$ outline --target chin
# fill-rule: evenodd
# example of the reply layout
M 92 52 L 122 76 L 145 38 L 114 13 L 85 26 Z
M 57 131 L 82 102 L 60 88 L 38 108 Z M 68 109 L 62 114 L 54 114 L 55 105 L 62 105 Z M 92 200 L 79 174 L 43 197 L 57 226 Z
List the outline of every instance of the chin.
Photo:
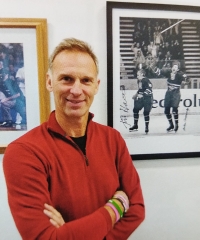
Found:
M 75 111 L 66 112 L 65 114 L 66 116 L 71 118 L 72 117 L 76 118 L 80 118 L 88 114 L 88 112 L 83 111 L 79 111 L 73 110 Z

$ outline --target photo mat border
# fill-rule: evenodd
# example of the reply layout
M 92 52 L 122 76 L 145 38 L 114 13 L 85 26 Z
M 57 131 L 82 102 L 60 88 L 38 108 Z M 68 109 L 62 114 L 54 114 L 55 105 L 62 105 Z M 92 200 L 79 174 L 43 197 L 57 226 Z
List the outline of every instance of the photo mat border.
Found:
M 200 7 L 196 6 L 178 5 L 155 4 L 140 3 L 122 2 L 114 2 L 106 1 L 106 14 L 107 20 L 106 18 L 107 28 L 107 115 L 108 117 L 107 122 L 108 126 L 113 127 L 113 120 L 114 110 L 113 106 L 114 102 L 113 95 L 114 88 L 113 79 L 113 22 L 113 10 L 118 9 L 150 10 L 163 11 L 187 12 L 196 13 L 200 13 Z M 131 154 L 132 159 L 135 160 L 159 159 L 178 158 L 187 158 L 200 157 L 200 152 L 194 151 L 196 152 L 188 152 L 168 153 L 136 154 Z

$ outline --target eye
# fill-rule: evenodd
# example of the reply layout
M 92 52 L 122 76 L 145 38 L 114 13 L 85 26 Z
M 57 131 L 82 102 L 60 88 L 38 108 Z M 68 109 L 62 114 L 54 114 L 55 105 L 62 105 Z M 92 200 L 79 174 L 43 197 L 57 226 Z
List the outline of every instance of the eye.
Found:
M 92 79 L 88 78 L 84 78 L 80 81 L 84 84 L 88 84 L 92 82 Z
M 61 79 L 65 81 L 63 82 L 70 83 L 73 81 L 72 77 L 68 76 L 65 76 Z

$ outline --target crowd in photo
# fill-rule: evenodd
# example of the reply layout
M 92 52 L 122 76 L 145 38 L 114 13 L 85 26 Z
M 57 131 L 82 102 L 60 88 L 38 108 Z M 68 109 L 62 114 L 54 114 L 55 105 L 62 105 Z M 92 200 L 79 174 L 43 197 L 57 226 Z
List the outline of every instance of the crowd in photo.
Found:
M 21 44 L 15 43 L 10 43 L 6 44 L 0 43 L 0 127 L 11 127 L 17 123 L 21 124 L 26 125 L 26 117 L 25 96 L 25 83 L 24 68 L 23 47 Z
M 164 19 L 136 19 L 135 24 L 133 36 L 133 43 L 131 49 L 134 53 L 134 58 L 133 60 L 134 64 L 134 68 L 133 73 L 135 78 L 138 69 L 145 69 L 147 77 L 152 78 L 158 78 L 162 77 L 165 72 L 172 67 L 172 61 L 177 60 L 182 61 L 183 57 L 181 37 L 180 30 L 180 20 Z M 182 63 L 181 65 L 182 69 L 184 67 Z

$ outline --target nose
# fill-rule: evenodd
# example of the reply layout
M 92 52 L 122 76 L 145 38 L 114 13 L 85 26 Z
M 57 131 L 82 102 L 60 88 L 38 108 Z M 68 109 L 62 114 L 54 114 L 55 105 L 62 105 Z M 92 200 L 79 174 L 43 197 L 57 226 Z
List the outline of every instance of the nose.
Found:
M 82 85 L 80 81 L 81 80 L 75 80 L 70 90 L 70 94 L 71 93 L 74 95 L 80 95 L 82 92 Z

